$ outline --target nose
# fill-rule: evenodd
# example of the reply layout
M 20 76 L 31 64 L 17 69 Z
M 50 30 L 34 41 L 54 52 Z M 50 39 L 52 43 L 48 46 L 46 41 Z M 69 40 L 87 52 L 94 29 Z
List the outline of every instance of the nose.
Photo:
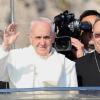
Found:
M 44 45 L 45 43 L 45 39 L 43 38 L 42 37 L 40 43 L 41 41 L 41 45 Z

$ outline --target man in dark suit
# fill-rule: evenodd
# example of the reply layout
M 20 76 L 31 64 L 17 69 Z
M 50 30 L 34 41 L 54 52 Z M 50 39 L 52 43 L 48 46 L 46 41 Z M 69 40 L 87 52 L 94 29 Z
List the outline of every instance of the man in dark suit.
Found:
M 99 18 L 94 22 L 93 27 L 93 41 L 95 49 L 93 52 L 86 55 L 80 58 L 76 61 L 76 68 L 78 80 L 78 85 L 81 86 L 100 86 L 100 20 Z

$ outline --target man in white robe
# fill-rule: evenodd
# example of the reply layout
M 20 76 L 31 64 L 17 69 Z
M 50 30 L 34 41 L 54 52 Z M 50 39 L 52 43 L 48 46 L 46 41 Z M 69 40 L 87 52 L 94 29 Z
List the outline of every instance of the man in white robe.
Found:
M 19 49 L 12 49 L 11 51 L 10 47 L 15 41 L 17 38 L 19 34 L 19 33 L 16 32 L 16 25 L 13 23 L 8 26 L 5 30 L 4 35 L 4 39 L 2 44 L 0 48 L 0 80 L 5 81 L 9 81 L 10 85 L 10 88 L 23 88 L 42 87 L 77 87 L 77 79 L 75 66 L 75 62 L 72 61 L 67 58 L 63 55 L 59 53 L 52 47 L 52 43 L 54 43 L 55 37 L 54 29 L 53 25 L 54 26 L 51 20 L 47 18 L 38 18 L 40 19 L 33 20 L 31 24 L 31 30 L 29 34 L 28 35 L 31 45 L 28 47 L 23 48 Z

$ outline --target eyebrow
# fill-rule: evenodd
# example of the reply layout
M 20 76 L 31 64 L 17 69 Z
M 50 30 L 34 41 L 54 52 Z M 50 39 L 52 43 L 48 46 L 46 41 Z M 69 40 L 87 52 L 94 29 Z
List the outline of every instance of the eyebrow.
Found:
M 51 37 L 49 36 L 34 36 L 37 38 L 42 38 L 42 37 L 46 39 L 49 39 Z

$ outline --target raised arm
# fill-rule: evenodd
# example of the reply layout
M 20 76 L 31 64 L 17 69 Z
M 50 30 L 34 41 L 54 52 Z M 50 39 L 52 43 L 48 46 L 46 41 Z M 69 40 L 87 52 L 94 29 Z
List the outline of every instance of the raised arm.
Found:
M 19 34 L 19 33 L 16 32 L 16 27 L 15 23 L 10 23 L 12 24 L 8 25 L 9 26 L 5 28 L 3 36 L 3 41 L 1 46 L 0 44 L 0 73 L 1 71 L 0 76 L 0 81 L 6 81 L 8 78 L 7 71 L 8 73 L 6 66 L 7 64 L 8 66 L 8 58 L 10 51 L 9 53 L 10 47 L 13 43 L 14 43 L 17 38 Z

